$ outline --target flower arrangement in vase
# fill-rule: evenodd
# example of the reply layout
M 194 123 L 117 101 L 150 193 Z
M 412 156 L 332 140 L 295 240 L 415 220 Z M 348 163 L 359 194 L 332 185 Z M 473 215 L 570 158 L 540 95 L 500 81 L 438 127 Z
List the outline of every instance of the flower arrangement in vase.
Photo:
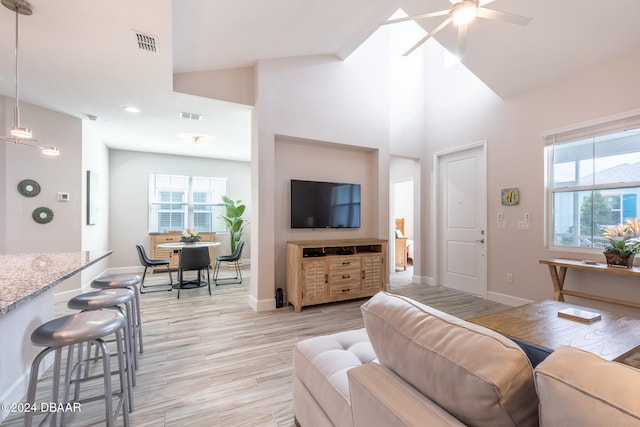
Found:
M 196 230 L 192 228 L 187 228 L 182 234 L 180 241 L 187 244 L 192 243 L 190 244 L 195 243 L 200 241 L 201 237 L 197 231 L 198 230 Z
M 614 226 L 607 226 L 603 227 L 603 235 L 606 239 L 604 252 L 608 265 L 625 266 L 632 269 L 635 254 L 640 253 L 640 220 L 636 218 L 632 219 L 627 219 L 625 223 Z

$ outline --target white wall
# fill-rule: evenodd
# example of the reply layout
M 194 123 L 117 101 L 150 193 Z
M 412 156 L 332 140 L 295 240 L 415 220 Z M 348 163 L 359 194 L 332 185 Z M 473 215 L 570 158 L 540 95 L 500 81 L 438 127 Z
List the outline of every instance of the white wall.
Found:
M 284 277 L 283 262 L 276 260 L 278 236 L 290 234 L 282 219 L 281 207 L 288 203 L 282 189 L 282 180 L 293 177 L 303 167 L 315 164 L 312 156 L 301 156 L 295 164 L 279 161 L 276 146 L 277 134 L 302 140 L 321 141 L 376 150 L 378 154 L 362 180 L 370 179 L 373 203 L 377 208 L 371 220 L 372 224 L 364 224 L 371 237 L 389 239 L 389 206 L 389 124 L 390 120 L 389 73 L 388 55 L 380 54 L 388 49 L 387 37 L 375 35 L 343 62 L 331 56 L 323 56 L 261 61 L 256 68 L 256 87 L 255 132 L 252 148 L 253 176 L 252 180 L 253 204 L 256 208 L 253 218 L 253 252 L 252 277 L 260 277 L 260 281 L 251 281 L 250 305 L 259 311 L 275 308 L 274 292 L 277 277 Z M 333 155 L 337 158 L 343 153 L 337 145 Z M 336 170 L 332 175 L 340 176 L 341 172 Z
M 488 143 L 488 229 L 487 233 L 488 273 L 488 289 L 493 299 L 513 297 L 529 300 L 553 298 L 552 286 L 547 267 L 539 264 L 537 260 L 556 257 L 604 260 L 603 254 L 588 254 L 577 252 L 552 252 L 544 247 L 545 217 L 544 163 L 542 132 L 640 108 L 640 52 L 530 91 L 502 100 L 461 66 L 443 71 L 441 53 L 435 48 L 431 48 L 428 75 L 427 142 L 423 159 L 429 165 L 434 152 L 486 139 Z M 587 288 L 609 296 L 638 301 L 637 286 L 632 280 L 605 275 L 585 274 L 568 272 L 566 287 Z M 520 205 L 513 207 L 500 206 L 500 188 L 519 187 L 521 196 Z M 530 212 L 532 220 L 531 231 L 516 231 L 516 220 L 522 219 L 524 212 Z M 509 224 L 507 230 L 497 230 L 495 219 L 500 210 Z M 429 224 L 430 202 L 422 201 L 422 223 Z M 424 173 L 422 184 L 431 189 L 431 175 Z M 513 284 L 506 284 L 506 273 L 513 273 Z M 431 237 L 425 232 L 421 236 L 427 243 Z M 432 275 L 435 264 L 431 263 L 427 273 Z M 599 305 L 590 301 L 588 305 Z
M 60 149 L 61 154 L 56 157 L 46 156 L 36 149 L 16 144 L 6 144 L 6 160 L 4 173 L 6 180 L 6 215 L 4 236 L 7 253 L 61 251 L 78 251 L 81 246 L 81 182 L 79 175 L 81 164 L 81 120 L 26 103 L 21 103 L 21 125 L 31 128 L 35 138 L 40 139 L 42 144 L 55 145 Z M 34 197 L 24 197 L 17 190 L 18 183 L 24 179 L 33 179 L 41 185 L 41 193 Z M 47 207 L 53 210 L 54 218 L 49 224 L 37 224 L 32 218 L 32 211 L 39 207 Z M 7 105 L 3 135 L 8 135 L 13 124 L 13 100 L 6 99 Z M 72 196 L 70 201 L 66 202 L 57 201 L 57 192 L 69 192 Z
M 103 250 L 109 250 L 109 150 L 100 139 L 100 135 L 94 130 L 93 122 L 87 120 L 83 121 L 82 134 L 83 147 L 82 154 L 82 168 L 79 173 L 82 183 L 82 204 L 81 208 L 82 224 L 82 250 L 88 251 Z M 87 170 L 94 172 L 98 178 L 97 208 L 95 225 L 87 225 Z M 81 271 L 80 277 L 81 285 L 86 286 L 94 279 L 107 271 L 110 261 L 108 257 Z M 62 295 L 56 292 L 57 299 L 67 297 Z
M 110 150 L 109 161 L 109 248 L 113 250 L 109 263 L 110 268 L 119 269 L 139 268 L 140 265 L 135 247 L 136 243 L 143 243 L 149 252 L 148 219 L 148 173 L 179 174 L 197 176 L 217 176 L 229 178 L 229 196 L 235 200 L 240 199 L 247 204 L 246 217 L 250 218 L 251 212 L 250 164 L 246 162 L 187 157 L 118 150 Z M 216 234 L 216 241 L 222 242 L 222 246 L 216 248 L 217 253 L 222 254 L 230 253 L 227 232 Z M 250 252 L 250 238 L 252 226 L 250 223 L 246 233 L 247 249 L 243 251 L 243 259 L 248 259 Z

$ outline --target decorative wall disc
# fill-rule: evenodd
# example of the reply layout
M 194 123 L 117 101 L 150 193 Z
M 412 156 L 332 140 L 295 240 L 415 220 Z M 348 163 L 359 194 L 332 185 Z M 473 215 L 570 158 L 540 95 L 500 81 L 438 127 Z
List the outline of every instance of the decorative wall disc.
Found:
M 52 210 L 46 207 L 38 207 L 33 211 L 32 216 L 33 220 L 41 224 L 45 224 L 50 222 L 53 218 L 54 214 L 53 214 Z
M 26 197 L 35 197 L 40 193 L 41 189 L 39 183 L 34 180 L 30 179 L 24 179 L 18 183 L 17 187 L 20 194 Z

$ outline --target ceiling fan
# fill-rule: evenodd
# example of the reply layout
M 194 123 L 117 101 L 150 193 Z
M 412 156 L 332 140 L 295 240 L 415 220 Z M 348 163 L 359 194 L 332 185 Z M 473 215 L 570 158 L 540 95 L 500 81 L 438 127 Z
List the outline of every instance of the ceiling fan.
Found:
M 476 17 L 500 21 L 523 26 L 528 24 L 532 18 L 491 9 L 483 7 L 496 0 L 449 0 L 452 4 L 452 8 L 418 15 L 388 20 L 382 24 L 385 25 L 409 21 L 414 21 L 432 17 L 450 15 L 433 30 L 407 51 L 404 56 L 408 55 L 448 25 L 452 23 L 458 27 L 458 56 L 462 56 L 466 47 L 467 30 L 469 25 Z

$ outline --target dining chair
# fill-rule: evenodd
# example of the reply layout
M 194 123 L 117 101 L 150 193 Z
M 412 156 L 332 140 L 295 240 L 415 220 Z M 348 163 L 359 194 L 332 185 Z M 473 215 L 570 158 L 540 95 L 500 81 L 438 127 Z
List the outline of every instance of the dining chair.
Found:
M 153 259 L 149 258 L 142 244 L 136 244 L 137 251 L 139 256 L 140 262 L 144 267 L 144 271 L 141 283 L 140 290 L 141 294 L 150 292 L 169 291 L 173 290 L 173 281 L 170 266 L 170 260 L 160 259 Z M 170 283 L 168 284 L 145 286 L 145 279 L 148 268 L 160 267 L 165 265 L 169 275 Z M 144 288 L 154 288 L 157 287 L 161 289 L 148 290 L 146 292 Z
M 244 241 L 239 241 L 237 245 L 236 249 L 233 254 L 227 255 L 216 256 L 216 260 L 214 270 L 214 282 L 217 286 L 221 284 L 238 284 L 242 283 L 241 265 L 238 261 L 240 260 L 244 244 Z M 222 262 L 233 263 L 236 272 L 236 276 L 232 278 L 226 278 L 218 279 L 219 270 Z
M 201 270 L 206 270 L 209 295 L 211 295 L 210 277 L 209 268 L 211 262 L 208 247 L 190 247 L 189 245 L 185 245 L 180 252 L 180 257 L 178 273 L 178 279 L 179 283 L 178 288 L 178 299 L 180 296 L 180 289 L 187 289 L 193 287 L 200 287 Z M 193 286 L 189 286 L 189 282 L 184 281 L 184 271 L 198 271 L 197 281 L 198 283 Z

